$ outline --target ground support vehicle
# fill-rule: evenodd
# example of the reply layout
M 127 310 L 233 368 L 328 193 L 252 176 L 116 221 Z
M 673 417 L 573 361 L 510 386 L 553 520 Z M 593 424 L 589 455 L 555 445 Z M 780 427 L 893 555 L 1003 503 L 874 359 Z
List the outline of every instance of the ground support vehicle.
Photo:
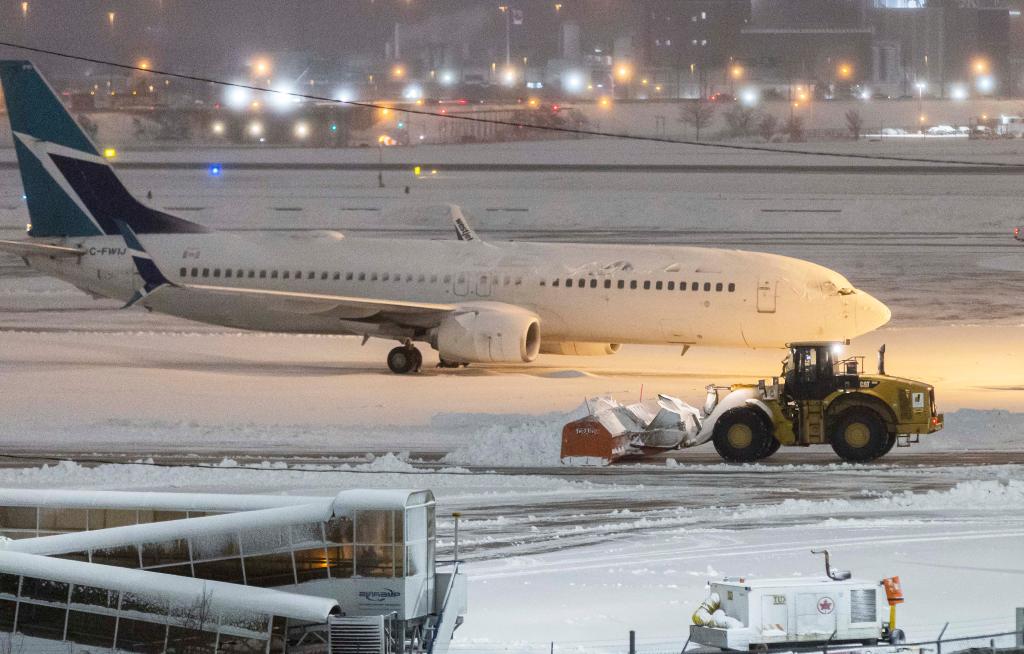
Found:
M 639 405 L 599 411 L 564 426 L 562 438 L 562 461 L 571 464 L 607 464 L 621 458 L 695 446 L 711 440 L 717 452 L 727 461 L 752 462 L 769 457 L 782 446 L 830 445 L 840 458 L 849 462 L 866 462 L 880 458 L 896 446 L 909 446 L 919 441 L 920 436 L 942 430 L 944 417 L 937 412 L 933 387 L 925 383 L 885 374 L 883 346 L 879 353 L 878 374 L 865 373 L 863 356 L 836 360 L 839 349 L 835 343 L 792 343 L 780 377 L 726 387 L 709 386 L 706 404 L 698 414 L 699 432 L 682 420 L 675 430 L 666 428 L 664 410 L 658 420 L 645 421 Z M 631 425 L 619 417 L 624 410 L 636 418 Z

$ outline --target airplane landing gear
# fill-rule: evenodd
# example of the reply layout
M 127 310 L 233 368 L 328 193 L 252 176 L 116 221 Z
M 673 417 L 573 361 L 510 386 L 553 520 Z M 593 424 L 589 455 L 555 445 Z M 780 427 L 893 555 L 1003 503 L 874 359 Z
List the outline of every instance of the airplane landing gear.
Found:
M 422 354 L 415 346 L 408 344 L 393 349 L 388 353 L 387 362 L 389 368 L 393 373 L 400 374 L 407 374 L 413 372 L 418 372 L 422 366 Z

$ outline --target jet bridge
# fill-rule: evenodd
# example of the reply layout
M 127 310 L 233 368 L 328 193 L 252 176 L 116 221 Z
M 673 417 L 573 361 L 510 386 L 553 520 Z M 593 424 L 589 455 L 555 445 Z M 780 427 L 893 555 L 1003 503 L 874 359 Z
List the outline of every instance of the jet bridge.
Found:
M 0 545 L 0 634 L 134 651 L 163 652 L 190 633 L 201 651 L 292 652 L 445 652 L 466 611 L 466 580 L 455 562 L 440 563 L 435 560 L 436 530 L 433 495 L 425 490 L 346 490 L 333 497 L 293 497 L 246 495 L 0 490 L 0 535 L 12 539 Z M 246 641 L 243 649 L 224 647 L 238 639 Z

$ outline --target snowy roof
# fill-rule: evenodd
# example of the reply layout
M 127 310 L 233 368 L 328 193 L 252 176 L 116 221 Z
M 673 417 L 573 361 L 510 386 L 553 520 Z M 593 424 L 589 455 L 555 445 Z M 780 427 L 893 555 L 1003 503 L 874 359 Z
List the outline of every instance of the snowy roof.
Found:
M 402 510 L 408 506 L 434 502 L 434 497 L 431 491 L 425 490 L 393 489 L 361 489 L 341 491 L 334 500 L 334 512 L 336 516 L 342 516 L 351 517 L 353 511 L 364 510 Z M 426 499 L 418 500 L 412 496 L 423 493 Z
M 176 605 L 187 606 L 207 596 L 213 613 L 237 615 L 240 611 L 275 615 L 303 621 L 323 623 L 339 607 L 334 599 L 288 593 L 274 590 L 117 567 L 39 556 L 16 552 L 0 551 L 0 572 L 127 592 L 164 599 Z
M 6 550 L 45 555 L 113 548 L 122 545 L 163 541 L 257 528 L 262 529 L 312 522 L 324 522 L 331 518 L 333 506 L 330 499 L 321 499 L 316 503 L 187 519 L 148 523 L 11 541 L 4 544 Z
M 275 495 L 254 495 L 211 493 L 133 492 L 106 491 L 5 489 L 0 489 L 0 506 L 26 506 L 56 508 L 95 508 L 224 512 L 247 511 L 311 503 L 330 498 Z
M 727 577 L 722 580 L 712 582 L 712 584 L 735 587 L 744 587 L 753 589 L 772 588 L 787 588 L 809 586 L 832 585 L 853 585 L 876 584 L 880 582 L 853 578 L 847 580 L 837 581 L 824 576 L 819 577 L 802 577 L 768 578 L 759 579 Z

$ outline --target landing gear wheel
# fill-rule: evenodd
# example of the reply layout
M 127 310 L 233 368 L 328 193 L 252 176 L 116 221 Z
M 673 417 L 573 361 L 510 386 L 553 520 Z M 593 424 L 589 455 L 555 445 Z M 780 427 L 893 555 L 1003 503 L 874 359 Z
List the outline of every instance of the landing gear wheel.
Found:
M 766 452 L 772 447 L 771 442 L 775 440 L 761 416 L 755 410 L 744 408 L 730 410 L 722 415 L 715 425 L 712 439 L 715 449 L 724 460 L 735 462 L 751 462 L 767 456 Z
M 839 457 L 848 462 L 866 462 L 874 460 L 884 455 L 891 446 L 885 421 L 874 410 L 863 408 L 853 408 L 841 414 L 837 419 L 830 435 L 830 441 L 833 449 Z
M 407 374 L 413 372 L 418 371 L 422 362 L 422 356 L 418 349 L 412 346 L 400 346 L 391 350 L 387 357 L 387 363 L 390 370 L 396 374 Z

